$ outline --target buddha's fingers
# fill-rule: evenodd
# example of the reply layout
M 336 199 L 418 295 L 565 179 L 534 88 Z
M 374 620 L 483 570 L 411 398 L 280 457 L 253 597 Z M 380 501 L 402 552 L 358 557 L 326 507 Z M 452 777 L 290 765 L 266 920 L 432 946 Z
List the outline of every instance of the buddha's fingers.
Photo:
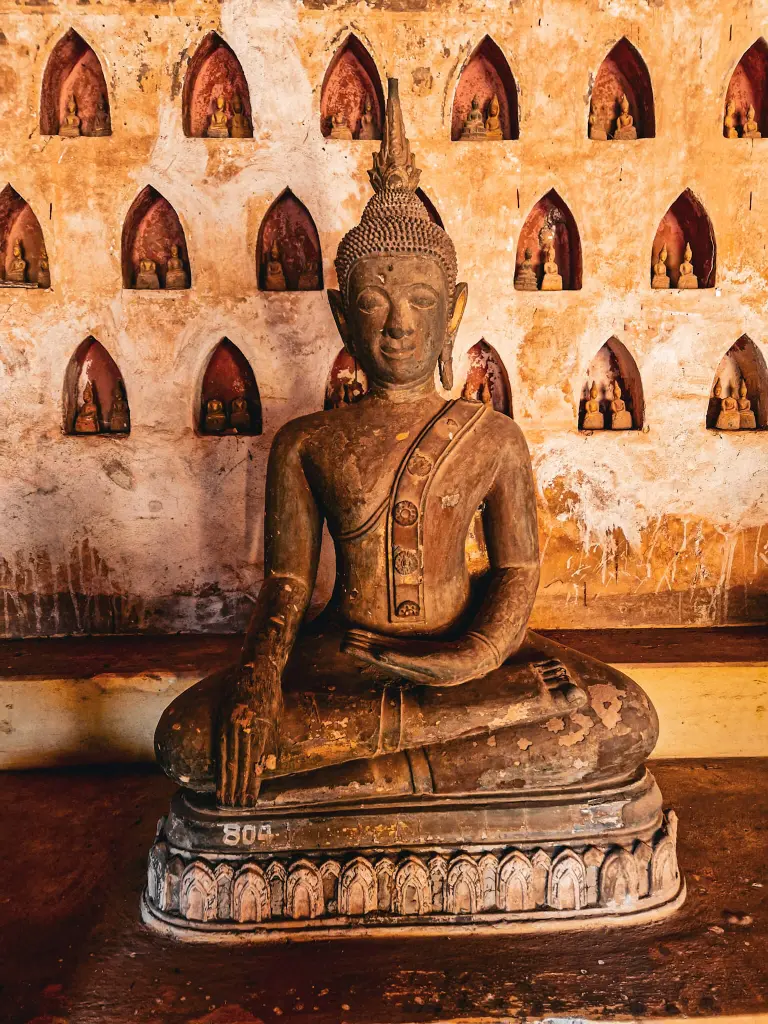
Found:
M 248 801 L 247 797 L 250 777 L 253 767 L 251 757 L 253 738 L 251 729 L 247 727 L 241 729 L 238 747 L 239 756 L 234 791 L 234 801 L 237 806 L 248 806 Z
M 237 724 L 230 723 L 229 728 L 228 756 L 226 762 L 227 782 L 225 788 L 224 803 L 229 806 L 233 806 L 235 802 L 239 762 L 240 740 L 240 730 Z
M 219 737 L 219 756 L 217 768 L 217 804 L 222 805 L 226 804 L 227 774 L 227 729 L 222 728 Z

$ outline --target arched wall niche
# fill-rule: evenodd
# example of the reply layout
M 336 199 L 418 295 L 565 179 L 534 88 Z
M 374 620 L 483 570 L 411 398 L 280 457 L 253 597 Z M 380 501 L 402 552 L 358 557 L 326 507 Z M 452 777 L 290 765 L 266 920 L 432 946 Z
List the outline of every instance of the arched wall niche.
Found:
M 68 101 L 73 97 L 76 104 L 76 116 L 80 119 L 79 134 L 86 136 L 103 136 L 111 134 L 108 91 L 100 62 L 91 46 L 71 27 L 58 42 L 51 53 L 44 72 L 40 107 L 40 134 L 49 136 L 59 134 L 66 117 Z
M 236 435 L 254 436 L 262 433 L 262 410 L 256 378 L 250 364 L 239 348 L 224 336 L 218 343 L 211 354 L 204 373 L 201 387 L 198 426 L 199 433 L 213 436 Z
M 324 137 L 331 137 L 334 127 L 333 118 L 341 113 L 348 131 L 354 139 L 381 139 L 385 103 L 381 81 L 377 67 L 368 50 L 355 34 L 351 32 L 342 45 L 337 49 L 326 70 L 321 89 L 321 132 Z M 364 124 L 363 118 L 366 113 L 366 100 L 371 106 Z M 346 133 L 342 131 L 333 136 L 340 138 Z
M 698 288 L 714 288 L 716 272 L 716 246 L 713 228 L 704 207 L 688 187 L 674 201 L 660 222 L 654 239 L 652 251 L 652 265 L 656 263 L 662 250 L 667 249 L 667 269 L 671 288 L 678 288 L 680 265 L 684 259 L 686 243 L 691 244 L 693 272 L 698 281 Z
M 554 244 L 556 261 L 564 290 L 579 290 L 582 286 L 582 258 L 579 232 L 571 211 L 555 190 L 551 190 L 539 200 L 528 215 L 521 231 L 518 243 L 516 261 L 516 279 L 528 249 L 532 255 L 531 261 L 540 289 L 544 273 L 544 263 L 546 259 L 546 248 L 550 241 Z
M 621 112 L 620 99 L 622 92 L 626 95 L 638 138 L 655 138 L 655 112 L 652 86 L 649 71 L 639 51 L 623 36 L 613 47 L 602 62 L 594 82 L 591 99 L 591 112 L 594 116 L 594 127 L 605 134 L 607 139 L 612 139 L 616 130 L 616 121 Z
M 182 94 L 182 119 L 184 134 L 188 137 L 206 137 L 219 97 L 223 97 L 227 132 L 230 137 L 252 137 L 252 112 L 249 88 L 240 62 L 232 48 L 218 33 L 212 31 L 204 37 L 191 59 L 185 76 Z M 241 103 L 245 121 L 232 120 L 238 97 Z M 227 137 L 222 134 L 212 137 Z
M 483 338 L 471 347 L 468 354 L 469 364 L 462 396 L 473 400 L 484 400 L 484 391 L 494 409 L 513 418 L 512 398 L 508 375 L 502 360 L 495 348 L 487 343 Z
M 333 363 L 326 385 L 324 403 L 324 410 L 337 408 L 345 404 L 352 404 L 364 395 L 368 389 L 368 382 L 366 374 L 355 358 L 343 347 Z
M 601 427 L 585 425 L 586 403 L 590 398 L 590 391 L 593 381 L 596 386 L 600 412 L 603 417 L 604 429 L 612 430 L 612 414 L 611 405 L 614 395 L 614 384 L 618 383 L 621 390 L 621 397 L 631 418 L 631 424 L 619 429 L 631 429 L 640 430 L 644 425 L 645 408 L 642 381 L 636 362 L 624 344 L 615 337 L 610 337 L 599 350 L 589 365 L 586 379 L 582 387 L 578 416 L 578 426 L 580 430 L 593 430 Z
M 63 403 L 65 434 L 79 435 L 108 434 L 114 435 L 128 434 L 130 430 L 130 414 L 127 395 L 121 372 L 106 348 L 92 336 L 88 336 L 78 347 L 71 358 L 65 374 Z
M 420 188 L 416 188 L 416 194 L 426 209 L 430 219 L 434 223 L 439 227 L 444 228 L 443 222 L 439 212 L 434 204 L 425 192 Z
M 721 402 L 713 394 L 715 385 L 719 380 L 723 397 L 731 396 L 738 399 L 741 380 L 746 384 L 746 398 L 750 403 L 757 429 L 768 429 L 768 367 L 762 353 L 755 343 L 745 334 L 740 337 L 722 358 L 716 369 L 706 415 L 706 428 L 717 429 L 717 420 L 721 410 Z
M 138 195 L 131 206 L 124 221 L 121 246 L 123 287 L 130 290 L 139 287 L 191 287 L 191 274 L 184 231 L 174 208 L 153 186 L 148 185 Z M 178 248 L 178 259 L 182 262 L 184 283 L 172 283 L 168 278 L 168 262 L 172 257 L 172 246 Z M 139 277 L 142 260 L 149 260 L 156 265 L 157 285 L 144 285 Z
M 319 237 L 315 224 L 308 210 L 290 189 L 286 188 L 270 207 L 261 223 L 257 244 L 257 264 L 259 289 L 268 291 L 321 290 L 323 285 L 322 259 Z M 272 248 L 277 244 L 276 259 Z
M 48 258 L 41 227 L 29 203 L 8 183 L 0 194 L 0 287 L 50 287 L 50 272 L 48 268 Z M 25 267 L 18 265 L 14 250 L 18 242 L 20 247 L 20 254 Z
M 768 45 L 765 39 L 760 36 L 742 56 L 732 74 L 726 93 L 725 108 L 726 113 L 730 101 L 734 103 L 735 129 L 739 137 L 743 136 L 749 105 L 753 106 L 755 111 L 755 120 L 763 137 L 768 136 Z M 723 134 L 728 137 L 727 129 L 724 125 Z
M 473 99 L 477 97 L 484 121 L 487 121 L 491 100 L 495 94 L 499 103 L 499 120 L 503 140 L 515 140 L 519 138 L 518 90 L 508 62 L 502 51 L 490 36 L 486 35 L 472 53 L 461 71 L 454 97 L 451 122 L 451 141 L 459 141 L 472 106 Z

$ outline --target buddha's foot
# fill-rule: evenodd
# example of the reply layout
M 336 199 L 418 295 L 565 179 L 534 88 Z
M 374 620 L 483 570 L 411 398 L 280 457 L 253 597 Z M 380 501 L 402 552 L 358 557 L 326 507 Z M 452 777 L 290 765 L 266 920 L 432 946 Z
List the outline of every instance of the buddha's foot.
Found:
M 148 882 L 142 901 L 143 920 L 156 931 L 191 941 L 250 941 L 401 934 L 488 930 L 518 932 L 653 921 L 681 906 L 686 892 L 676 859 L 677 818 L 673 811 L 662 814 L 661 795 L 650 773 L 642 770 L 631 782 L 552 793 L 500 794 L 444 798 L 424 795 L 365 802 L 298 808 L 274 807 L 252 812 L 217 810 L 212 798 L 181 790 L 174 797 L 168 819 L 162 819 L 149 857 Z

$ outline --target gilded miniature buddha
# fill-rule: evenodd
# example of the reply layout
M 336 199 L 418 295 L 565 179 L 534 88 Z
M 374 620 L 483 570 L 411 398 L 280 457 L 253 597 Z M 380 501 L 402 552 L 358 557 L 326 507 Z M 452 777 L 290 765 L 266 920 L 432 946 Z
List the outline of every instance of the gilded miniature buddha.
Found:
M 740 429 L 756 429 L 756 420 L 754 411 L 751 408 L 751 402 L 747 397 L 747 387 L 745 379 L 742 376 L 739 386 L 739 397 L 737 401 L 737 406 L 739 411 L 740 423 Z
M 614 380 L 612 387 L 612 399 L 610 404 L 611 414 L 611 430 L 633 429 L 633 423 L 631 413 L 627 410 L 626 405 L 621 396 L 622 392 L 618 380 Z
M 166 289 L 183 289 L 187 288 L 188 284 L 187 274 L 182 260 L 180 256 L 179 246 L 174 243 L 171 247 L 171 253 L 167 261 L 165 285 Z
M 113 393 L 112 407 L 110 412 L 109 429 L 111 433 L 126 433 L 130 432 L 130 416 L 128 404 L 126 398 L 124 385 L 122 380 L 118 380 Z
M 77 411 L 74 426 L 74 434 L 85 434 L 100 433 L 100 423 L 98 406 L 94 387 L 91 381 L 87 381 L 83 390 L 83 401 Z
M 755 110 L 754 105 L 750 104 L 747 111 L 746 118 L 744 122 L 743 137 L 748 138 L 758 139 L 762 137 L 755 116 Z
M 541 291 L 558 291 L 563 289 L 563 281 L 558 268 L 554 243 L 550 241 L 546 249 L 546 260 L 544 263 L 544 274 L 541 285 Z
M 600 403 L 598 399 L 598 389 L 595 381 L 593 380 L 589 393 L 589 397 L 585 403 L 585 412 L 582 424 L 582 430 L 602 430 L 605 426 L 604 414 L 600 411 Z
M 229 426 L 237 432 L 242 432 L 249 433 L 252 429 L 252 422 L 248 402 L 246 398 L 240 396 L 233 399 L 230 405 L 229 422 Z
M 67 113 L 59 126 L 59 136 L 70 138 L 79 137 L 81 134 L 81 120 L 77 114 L 77 105 L 74 96 L 70 96 L 67 105 Z
M 239 93 L 235 93 L 232 102 L 231 138 L 253 138 L 253 130 L 249 119 L 243 107 L 242 100 Z
M 741 421 L 740 414 L 736 399 L 730 395 L 723 396 L 723 393 L 719 378 L 713 389 L 714 397 L 720 401 L 721 408 L 715 424 L 715 429 L 722 430 L 739 430 L 741 427 Z
M 372 102 L 371 97 L 366 94 L 364 102 L 364 108 L 361 117 L 361 122 L 358 137 L 361 140 L 374 140 L 377 136 L 376 125 L 374 120 Z
M 44 242 L 40 252 L 37 279 L 37 284 L 39 288 L 50 288 L 51 282 L 48 254 Z
M 615 140 L 637 140 L 637 131 L 634 125 L 634 120 L 632 116 L 629 112 L 629 101 L 625 93 L 622 93 L 619 102 L 621 112 L 617 119 L 616 129 L 613 136 Z
M 111 129 L 110 120 L 105 97 L 100 94 L 97 103 L 97 108 L 94 115 L 92 127 L 90 134 L 95 137 L 103 137 L 111 135 Z
M 353 139 L 353 135 L 348 123 L 346 115 L 344 111 L 340 109 L 335 112 L 332 116 L 332 125 L 330 135 L 330 139 L 349 141 Z
M 608 137 L 605 129 L 599 125 L 594 110 L 594 106 L 591 104 L 590 113 L 588 118 L 589 130 L 589 138 L 594 141 L 606 141 Z
M 500 116 L 500 105 L 498 97 L 495 93 L 489 103 L 488 116 L 485 122 L 485 139 L 493 141 L 499 141 L 504 139 Z
M 267 263 L 265 277 L 265 289 L 275 291 L 285 291 L 287 287 L 285 275 L 282 264 L 280 250 L 277 239 L 275 236 L 270 250 L 269 259 Z
M 536 271 L 532 262 L 532 252 L 530 248 L 526 248 L 524 254 L 524 258 L 517 271 L 514 284 L 516 290 L 533 291 L 538 291 L 538 283 Z
M 13 245 L 12 254 L 12 259 L 7 271 L 7 281 L 19 284 L 26 282 L 27 266 L 27 261 L 24 259 L 21 241 L 17 239 Z
M 203 433 L 220 433 L 227 429 L 228 424 L 224 404 L 219 398 L 212 398 L 207 401 L 204 408 L 203 429 Z
M 471 108 L 466 119 L 459 139 L 465 141 L 486 140 L 486 130 L 480 103 L 478 96 L 475 95 L 471 102 Z
M 136 278 L 135 288 L 139 290 L 151 290 L 160 288 L 160 283 L 157 272 L 156 262 L 144 256 L 139 262 L 139 265 Z
M 652 289 L 668 289 L 670 286 L 670 280 L 667 271 L 667 264 L 668 252 L 665 244 L 663 244 L 653 268 L 653 275 L 651 285 Z
M 736 126 L 735 103 L 731 98 L 726 102 L 726 109 L 723 124 L 724 132 L 724 136 L 729 139 L 738 138 L 738 131 Z
M 207 137 L 212 138 L 229 138 L 228 118 L 227 116 L 225 98 L 222 94 L 215 99 L 215 108 L 209 119 L 209 124 L 206 133 Z
M 619 912 L 681 899 L 674 853 L 674 817 L 667 835 L 658 789 L 641 764 L 657 740 L 657 716 L 644 692 L 623 673 L 526 630 L 539 579 L 535 486 L 527 446 L 518 424 L 488 403 L 467 398 L 446 401 L 436 389 L 436 372 L 448 393 L 453 389 L 452 350 L 469 292 L 457 278 L 456 251 L 447 232 L 431 221 L 416 192 L 420 176 L 405 133 L 395 80 L 390 80 L 382 143 L 369 176 L 374 190 L 359 223 L 342 238 L 335 261 L 339 289 L 327 292 L 339 334 L 371 386 L 359 400 L 289 421 L 274 436 L 267 473 L 263 580 L 239 662 L 210 675 L 175 698 L 158 723 L 155 740 L 158 762 L 183 786 L 151 852 L 144 919 L 169 934 L 197 929 L 199 937 L 262 936 L 275 924 L 284 933 L 329 924 L 431 923 L 433 910 L 448 924 L 483 911 L 481 872 L 493 867 L 493 906 L 513 916 L 545 903 L 572 916 L 599 899 Z M 336 587 L 324 612 L 307 623 L 325 524 L 336 548 Z M 611 887 L 637 839 L 666 859 L 638 890 Z M 487 546 L 487 572 L 480 578 L 469 574 L 464 542 L 481 506 Z M 588 896 L 582 850 L 593 845 L 591 864 L 612 856 L 617 840 L 622 848 L 601 874 L 605 887 Z M 453 865 L 433 851 L 461 851 Z M 519 861 L 523 896 L 514 886 Z M 478 864 L 478 850 L 494 852 Z
M 681 262 L 679 270 L 678 289 L 698 289 L 698 278 L 693 274 L 692 255 L 692 250 L 690 244 L 686 242 L 683 262 Z

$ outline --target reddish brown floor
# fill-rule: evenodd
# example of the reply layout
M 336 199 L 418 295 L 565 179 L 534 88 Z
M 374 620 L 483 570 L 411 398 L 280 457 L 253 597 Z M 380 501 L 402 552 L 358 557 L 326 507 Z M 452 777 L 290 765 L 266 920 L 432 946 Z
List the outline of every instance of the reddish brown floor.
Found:
M 5 1024 L 48 1024 L 57 1019 L 75 1024 L 126 1022 L 232 1024 L 263 1022 L 414 1022 L 465 1017 L 586 1016 L 603 1019 L 624 1016 L 768 1012 L 768 759 L 714 762 L 658 762 L 654 769 L 668 804 L 680 814 L 680 860 L 688 879 L 689 899 L 678 915 L 654 926 L 535 937 L 344 941 L 233 949 L 191 947 L 160 940 L 139 925 L 138 906 L 146 855 L 158 817 L 166 811 L 172 785 L 154 769 L 101 769 L 5 774 L 0 805 L 0 847 L 4 884 L 0 893 L 0 1020 Z

